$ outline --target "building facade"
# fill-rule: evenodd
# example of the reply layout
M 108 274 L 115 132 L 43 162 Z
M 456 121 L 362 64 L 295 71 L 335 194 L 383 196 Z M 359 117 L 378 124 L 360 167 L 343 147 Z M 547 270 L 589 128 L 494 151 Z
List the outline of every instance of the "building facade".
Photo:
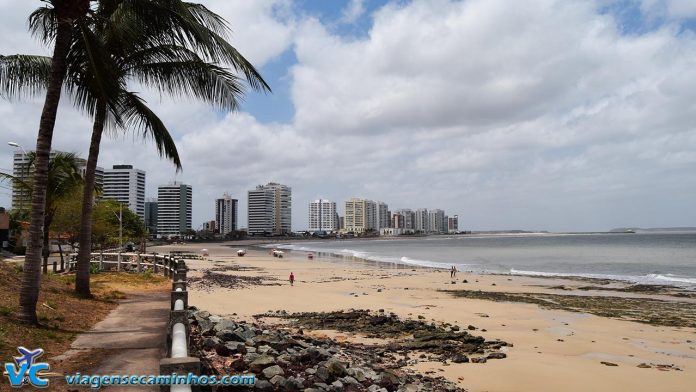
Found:
M 31 164 L 30 157 L 22 152 L 16 151 L 13 156 L 13 175 L 21 180 L 26 181 L 30 178 L 33 171 L 33 164 Z M 12 190 L 12 209 L 23 210 L 29 209 L 31 205 L 31 196 L 30 192 L 19 187 L 13 185 Z M 95 184 L 102 188 L 103 185 L 104 169 L 97 165 L 95 172 Z M 86 170 L 86 160 L 78 157 L 78 168 L 83 178 Z M 49 158 L 53 158 L 57 154 L 61 153 L 66 154 L 65 152 L 57 151 L 51 151 Z M 31 151 L 27 153 L 33 153 Z
M 336 211 L 336 203 L 332 201 L 320 199 L 309 203 L 309 215 L 308 230 L 313 232 L 320 231 L 324 231 L 329 232 L 337 229 L 339 225 L 338 218 Z
M 436 209 L 428 211 L 428 228 L 425 232 L 434 233 L 441 233 L 445 231 L 444 229 L 446 221 L 445 218 L 445 214 L 443 210 L 439 209 Z
M 155 236 L 157 233 L 157 227 L 158 221 L 157 217 L 158 215 L 158 204 L 157 199 L 148 199 L 145 203 L 145 218 L 144 220 L 145 226 L 151 236 Z
M 353 198 L 345 202 L 344 226 L 343 230 L 346 232 L 362 233 L 373 230 L 378 230 L 377 204 L 373 201 L 363 199 Z
M 259 185 L 253 190 L 248 191 L 248 233 L 251 235 L 284 235 L 292 232 L 291 225 L 292 195 L 291 188 L 281 184 L 271 182 L 266 185 Z
M 391 228 L 391 213 L 388 208 L 387 204 L 383 202 L 377 202 L 377 229 L 387 228 Z
M 165 237 L 179 236 L 192 229 L 192 186 L 176 182 L 158 187 L 157 224 L 157 228 L 158 236 Z
M 222 198 L 216 199 L 215 206 L 215 230 L 212 230 L 220 234 L 224 235 L 237 230 L 238 214 L 238 200 L 232 198 L 229 194 L 225 193 Z
M 459 231 L 458 222 L 458 215 L 454 215 L 453 217 L 449 217 L 448 220 L 448 232 L 451 233 L 456 233 Z
M 144 171 L 135 168 L 131 165 L 115 165 L 111 168 L 104 171 L 102 199 L 114 199 L 126 206 L 144 221 L 145 219 L 145 187 L 146 175 Z
M 429 224 L 428 213 L 428 209 L 421 208 L 414 211 L 414 231 L 418 233 L 427 233 L 430 231 Z

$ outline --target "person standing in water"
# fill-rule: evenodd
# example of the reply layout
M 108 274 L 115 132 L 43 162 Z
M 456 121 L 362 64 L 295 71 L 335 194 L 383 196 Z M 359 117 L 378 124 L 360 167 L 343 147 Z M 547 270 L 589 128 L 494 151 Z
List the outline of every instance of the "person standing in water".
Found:
M 289 280 L 292 287 L 294 284 L 295 277 L 294 276 L 293 272 L 291 272 L 289 278 Z

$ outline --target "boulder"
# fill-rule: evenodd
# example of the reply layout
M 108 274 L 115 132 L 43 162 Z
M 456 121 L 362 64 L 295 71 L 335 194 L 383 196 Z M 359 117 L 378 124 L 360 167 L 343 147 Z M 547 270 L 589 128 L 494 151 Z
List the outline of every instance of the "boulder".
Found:
M 253 372 L 257 373 L 266 367 L 271 366 L 276 364 L 275 360 L 272 356 L 266 355 L 262 355 L 253 360 L 249 365 L 249 369 Z M 246 355 L 249 356 L 249 354 Z
M 273 365 L 263 369 L 263 371 L 262 372 L 265 378 L 270 379 L 277 375 L 284 375 L 285 373 L 283 369 L 279 366 L 277 365 Z

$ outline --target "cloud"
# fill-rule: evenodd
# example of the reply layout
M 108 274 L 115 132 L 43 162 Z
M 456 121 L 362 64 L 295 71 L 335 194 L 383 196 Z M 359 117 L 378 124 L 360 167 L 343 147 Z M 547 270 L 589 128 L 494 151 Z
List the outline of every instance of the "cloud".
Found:
M 342 11 L 342 15 L 340 21 L 343 23 L 350 24 L 355 22 L 365 11 L 364 4 L 364 0 L 350 0 L 346 6 Z

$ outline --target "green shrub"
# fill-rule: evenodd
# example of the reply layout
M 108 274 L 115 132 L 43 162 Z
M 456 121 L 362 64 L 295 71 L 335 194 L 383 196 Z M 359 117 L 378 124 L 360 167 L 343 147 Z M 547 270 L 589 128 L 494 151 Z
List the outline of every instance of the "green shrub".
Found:
M 100 272 L 99 267 L 97 264 L 90 264 L 90 274 L 98 274 Z

